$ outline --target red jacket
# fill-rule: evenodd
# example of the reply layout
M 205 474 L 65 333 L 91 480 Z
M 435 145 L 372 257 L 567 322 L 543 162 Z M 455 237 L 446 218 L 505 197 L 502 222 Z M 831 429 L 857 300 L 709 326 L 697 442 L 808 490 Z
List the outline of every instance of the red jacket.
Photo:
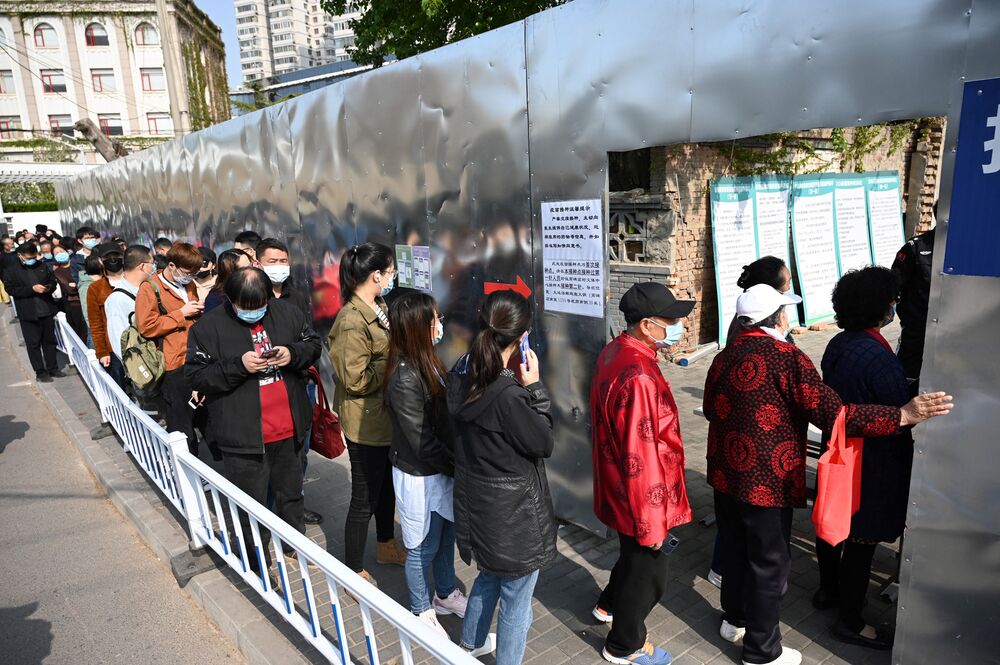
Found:
M 687 523 L 692 519 L 685 485 L 684 468 L 684 453 L 676 405 L 668 384 L 661 373 L 653 349 L 627 334 L 622 334 L 605 347 L 599 356 L 591 390 L 591 409 L 593 440 L 592 454 L 595 514 L 605 525 L 618 532 L 635 538 L 642 546 L 662 542 L 671 528 Z
M 713 488 L 748 504 L 766 507 L 804 507 L 807 429 L 810 422 L 828 434 L 842 405 L 839 396 L 822 381 L 811 359 L 794 345 L 774 339 L 763 331 L 751 331 L 736 337 L 714 360 L 707 376 L 704 399 L 705 416 L 710 421 L 708 439 L 708 481 Z M 881 437 L 898 433 L 901 415 L 899 408 L 873 405 L 847 405 L 847 435 L 853 437 Z

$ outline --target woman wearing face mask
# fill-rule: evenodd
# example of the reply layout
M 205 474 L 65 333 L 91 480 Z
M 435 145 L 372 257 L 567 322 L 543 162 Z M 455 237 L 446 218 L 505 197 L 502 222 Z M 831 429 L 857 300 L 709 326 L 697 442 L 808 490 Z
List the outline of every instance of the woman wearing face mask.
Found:
M 372 584 L 376 582 L 364 566 L 364 554 L 369 522 L 375 515 L 377 543 L 376 562 L 404 566 L 407 554 L 396 542 L 394 536 L 395 495 L 393 490 L 389 449 L 392 439 L 392 424 L 385 406 L 383 387 L 389 352 L 389 319 L 383 298 L 392 290 L 396 273 L 393 251 L 388 247 L 373 242 L 352 247 L 345 252 L 340 267 L 340 285 L 344 306 L 338 314 L 328 338 L 329 355 L 337 378 L 333 408 L 339 414 L 351 463 L 352 494 L 345 527 L 345 564 Z
M 812 601 L 818 609 L 839 609 L 832 633 L 840 641 L 878 649 L 890 649 L 893 640 L 866 623 L 862 615 L 875 550 L 879 542 L 893 542 L 902 535 L 905 525 L 913 452 L 913 439 L 910 431 L 906 428 L 893 436 L 865 438 L 862 459 L 861 506 L 852 518 L 850 535 L 844 543 L 833 546 L 820 539 L 815 542 L 820 572 L 820 587 Z M 860 402 L 902 407 L 909 401 L 910 392 L 902 365 L 880 331 L 892 322 L 899 287 L 891 271 L 881 267 L 868 267 L 844 274 L 834 289 L 832 300 L 838 326 L 844 330 L 829 342 L 822 360 L 823 380 L 846 402 Z
M 86 340 L 89 332 L 84 318 L 81 295 L 78 288 L 78 284 L 72 279 L 72 270 L 70 264 L 71 255 L 66 249 L 57 246 L 54 250 L 54 265 L 53 270 L 62 294 L 62 307 L 71 326 L 81 340 Z
M 202 264 L 201 269 L 196 273 L 194 281 L 196 286 L 199 300 L 205 302 L 209 293 L 216 284 L 216 269 L 217 257 L 214 251 L 207 247 L 199 247 L 198 250 L 202 257 Z
M 390 307 L 390 349 L 386 386 L 386 400 L 393 427 L 392 442 L 389 455 L 404 544 L 407 550 L 406 575 L 412 612 L 447 638 L 435 615 L 453 614 L 461 618 L 465 616 L 467 598 L 456 588 L 454 568 L 455 531 L 452 498 L 453 488 L 452 435 L 445 397 L 445 370 L 433 347 L 443 339 L 444 332 L 435 299 L 428 294 L 416 292 L 397 298 Z

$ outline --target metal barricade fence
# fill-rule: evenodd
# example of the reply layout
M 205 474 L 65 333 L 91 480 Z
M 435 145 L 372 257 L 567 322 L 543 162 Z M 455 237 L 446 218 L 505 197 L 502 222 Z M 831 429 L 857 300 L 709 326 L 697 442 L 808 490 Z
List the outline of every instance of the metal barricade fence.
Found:
M 400 665 L 414 664 L 413 646 L 418 646 L 440 662 L 471 665 L 480 662 L 418 619 L 411 612 L 365 580 L 303 534 L 269 511 L 188 451 L 186 438 L 181 432 L 168 433 L 123 392 L 69 325 L 63 312 L 56 315 L 57 345 L 68 357 L 95 398 L 103 415 L 122 439 L 126 450 L 185 519 L 193 548 L 209 547 L 331 663 L 352 664 L 343 594 L 347 593 L 358 603 L 369 664 L 380 665 L 382 659 L 376 638 L 375 619 L 379 616 L 394 627 L 399 643 Z M 277 586 L 266 572 L 269 557 L 276 563 Z M 270 534 L 270 557 L 265 550 L 266 534 Z M 244 516 L 250 532 L 245 534 L 240 518 Z M 301 596 L 292 590 L 302 588 Z

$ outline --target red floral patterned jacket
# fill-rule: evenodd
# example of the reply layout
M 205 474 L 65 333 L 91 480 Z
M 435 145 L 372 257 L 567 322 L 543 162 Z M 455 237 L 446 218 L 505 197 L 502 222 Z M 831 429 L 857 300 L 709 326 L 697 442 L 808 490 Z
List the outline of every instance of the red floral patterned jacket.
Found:
M 705 416 L 709 420 L 708 449 L 708 481 L 713 488 L 748 504 L 767 507 L 802 507 L 806 505 L 805 484 L 807 429 L 810 422 L 828 434 L 842 405 L 837 393 L 823 383 L 811 359 L 794 345 L 779 341 L 759 330 L 741 334 L 715 358 L 707 376 L 704 399 Z M 901 414 L 899 408 L 873 405 L 847 405 L 846 434 L 852 437 L 879 437 L 898 432 Z
M 622 334 L 605 347 L 599 356 L 591 390 L 591 410 L 593 437 L 592 454 L 595 514 L 607 526 L 620 533 L 634 537 L 642 546 L 664 541 L 669 529 L 692 520 L 684 479 L 684 453 L 676 405 L 668 384 L 657 365 L 655 350 L 627 334 Z

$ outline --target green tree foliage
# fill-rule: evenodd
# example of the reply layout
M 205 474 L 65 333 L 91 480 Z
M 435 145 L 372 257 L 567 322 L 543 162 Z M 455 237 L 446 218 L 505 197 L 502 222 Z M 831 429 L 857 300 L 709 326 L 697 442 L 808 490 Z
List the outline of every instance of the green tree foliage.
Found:
M 352 59 L 359 64 L 381 65 L 388 56 L 393 55 L 401 59 L 485 32 L 520 20 L 530 15 L 559 4 L 565 0 L 321 0 L 321 6 L 329 15 L 347 14 L 349 5 L 362 13 L 359 18 L 351 22 L 356 38 Z
M 246 86 L 252 94 L 252 99 L 248 102 L 237 100 L 232 100 L 231 104 L 241 111 L 247 113 L 262 109 L 272 105 L 286 101 L 295 97 L 295 94 L 291 94 L 278 98 L 275 95 L 264 90 L 264 83 L 260 80 L 254 80 L 249 82 Z

